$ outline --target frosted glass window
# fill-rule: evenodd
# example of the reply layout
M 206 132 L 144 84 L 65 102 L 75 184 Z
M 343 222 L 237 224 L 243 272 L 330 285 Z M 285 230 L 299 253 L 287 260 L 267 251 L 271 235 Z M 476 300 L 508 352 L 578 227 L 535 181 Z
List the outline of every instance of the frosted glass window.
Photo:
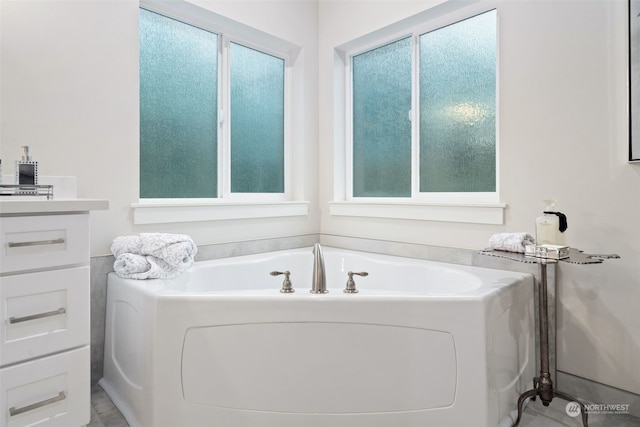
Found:
M 412 65 L 411 38 L 406 38 L 352 57 L 353 94 L 353 197 L 398 197 L 411 195 L 411 123 L 409 119 L 412 95 Z
M 146 10 L 140 10 L 140 198 L 206 198 L 217 197 L 217 75 L 218 35 Z
M 496 11 L 494 10 L 419 36 L 420 116 L 420 192 L 495 192 L 496 185 Z
M 230 44 L 230 54 L 231 108 L 230 112 L 231 128 L 231 191 L 235 193 L 284 193 L 284 60 L 235 43 Z

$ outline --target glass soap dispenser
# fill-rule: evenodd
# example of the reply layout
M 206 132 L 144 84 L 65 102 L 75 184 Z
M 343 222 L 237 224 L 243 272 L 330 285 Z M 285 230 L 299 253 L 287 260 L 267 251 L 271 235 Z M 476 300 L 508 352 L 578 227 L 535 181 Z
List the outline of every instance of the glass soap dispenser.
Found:
M 15 180 L 17 185 L 34 185 L 38 184 L 38 162 L 32 160 L 32 158 L 29 153 L 29 146 L 22 146 L 23 151 L 22 160 L 15 161 Z
M 543 215 L 536 219 L 536 242 L 538 245 L 547 244 L 566 246 L 566 240 L 564 232 L 567 228 L 567 223 L 566 216 L 562 213 L 556 211 L 555 207 L 556 201 L 552 199 L 544 199 L 545 207 Z

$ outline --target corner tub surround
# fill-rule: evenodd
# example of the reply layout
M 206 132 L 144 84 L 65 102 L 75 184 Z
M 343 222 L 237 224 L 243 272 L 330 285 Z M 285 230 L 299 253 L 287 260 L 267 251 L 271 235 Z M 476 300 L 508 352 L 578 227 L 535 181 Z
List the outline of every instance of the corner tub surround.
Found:
M 44 427 L 79 427 L 89 422 L 90 377 L 89 318 L 89 211 L 108 208 L 108 202 L 101 200 L 2 200 L 0 204 L 0 223 L 2 246 L 0 257 L 0 373 L 0 425 L 10 427 L 38 425 Z
M 400 426 L 451 425 L 497 426 L 512 414 L 518 395 L 528 387 L 534 375 L 533 280 L 532 275 L 329 248 L 323 248 L 328 293 L 310 294 L 313 268 L 312 248 L 298 249 L 208 261 L 196 262 L 189 272 L 170 280 L 139 281 L 108 275 L 104 377 L 100 383 L 133 427 L 196 427 L 208 423 L 226 426 Z M 289 271 L 294 293 L 280 293 L 284 276 L 270 276 L 271 271 Z M 358 293 L 343 293 L 350 272 L 368 272 L 366 277 L 353 275 Z

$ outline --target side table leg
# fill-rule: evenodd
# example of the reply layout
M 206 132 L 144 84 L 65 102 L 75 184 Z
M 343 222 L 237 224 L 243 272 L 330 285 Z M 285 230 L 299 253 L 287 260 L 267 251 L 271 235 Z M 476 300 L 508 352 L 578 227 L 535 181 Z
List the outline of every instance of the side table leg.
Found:
M 523 411 L 523 405 L 526 399 L 530 397 L 534 400 L 538 393 L 538 389 L 533 389 L 529 390 L 520 395 L 519 399 L 518 400 L 518 410 L 517 417 L 515 421 L 512 426 L 513 427 L 517 427 L 521 419 L 521 418 Z

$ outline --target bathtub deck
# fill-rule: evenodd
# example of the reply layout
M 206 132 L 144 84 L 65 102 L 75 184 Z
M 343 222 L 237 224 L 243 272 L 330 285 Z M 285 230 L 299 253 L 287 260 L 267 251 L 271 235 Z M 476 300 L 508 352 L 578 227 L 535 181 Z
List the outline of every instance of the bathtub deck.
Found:
M 548 408 L 534 402 L 528 406 L 524 413 L 520 427 L 553 427 L 582 426 L 580 418 L 570 419 L 564 412 L 565 404 L 561 399 L 555 399 Z M 87 427 L 130 427 L 126 421 L 99 385 L 93 385 L 91 399 L 91 420 Z M 618 416 L 610 415 L 606 416 L 598 415 L 591 415 L 589 419 L 589 427 L 640 427 L 640 419 L 629 415 Z

